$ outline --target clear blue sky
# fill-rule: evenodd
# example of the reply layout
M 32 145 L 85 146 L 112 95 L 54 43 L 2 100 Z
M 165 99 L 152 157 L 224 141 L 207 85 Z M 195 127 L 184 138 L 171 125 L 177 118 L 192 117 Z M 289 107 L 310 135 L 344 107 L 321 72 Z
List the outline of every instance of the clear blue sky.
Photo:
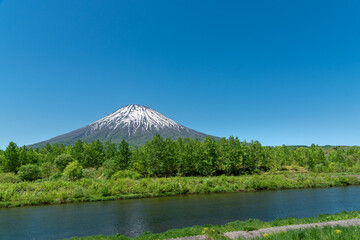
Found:
M 0 0 L 0 148 L 4 149 L 11 140 L 20 145 L 35 143 L 81 127 L 100 118 L 125 105 L 134 103 L 149 106 L 180 123 L 186 126 L 209 134 L 226 137 L 233 135 L 246 140 L 257 139 L 264 145 L 307 144 L 360 145 L 360 2 L 356 0 L 344 1 L 209 1 L 182 1 L 92 0 L 84 1 L 62 0 L 50 1 Z

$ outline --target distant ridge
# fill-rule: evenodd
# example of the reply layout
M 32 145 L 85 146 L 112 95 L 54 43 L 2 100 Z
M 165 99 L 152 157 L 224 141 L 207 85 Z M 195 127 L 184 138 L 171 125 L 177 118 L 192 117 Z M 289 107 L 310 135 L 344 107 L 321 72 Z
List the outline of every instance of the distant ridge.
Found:
M 143 145 L 146 141 L 151 140 L 154 135 L 159 134 L 164 138 L 169 138 L 173 140 L 180 138 L 197 138 L 202 141 L 208 135 L 191 129 L 177 123 L 173 120 L 154 110 L 148 107 L 141 105 L 132 104 L 125 106 L 110 114 L 86 126 L 68 133 L 58 136 L 48 140 L 31 145 L 32 148 L 42 147 L 48 143 L 52 144 L 55 143 L 67 145 L 70 145 L 74 143 L 79 139 L 83 141 L 90 142 L 98 139 L 104 142 L 110 140 L 116 143 L 124 139 L 132 145 Z M 213 137 L 217 139 L 219 137 Z

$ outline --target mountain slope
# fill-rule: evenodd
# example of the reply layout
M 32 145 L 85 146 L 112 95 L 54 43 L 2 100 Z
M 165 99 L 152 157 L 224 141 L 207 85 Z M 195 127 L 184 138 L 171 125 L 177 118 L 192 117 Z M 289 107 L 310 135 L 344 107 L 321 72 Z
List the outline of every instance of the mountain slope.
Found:
M 83 141 L 90 142 L 98 139 L 104 142 L 108 140 L 115 142 L 119 142 L 123 139 L 134 145 L 140 145 L 151 139 L 155 134 L 159 134 L 164 138 L 169 138 L 174 140 L 178 138 L 183 138 L 187 137 L 202 140 L 208 135 L 196 131 L 179 124 L 160 113 L 148 107 L 140 105 L 127 105 L 108 115 L 82 128 L 76 130 L 33 145 L 34 148 L 43 146 L 47 143 L 56 143 L 68 145 L 72 144 L 79 139 Z

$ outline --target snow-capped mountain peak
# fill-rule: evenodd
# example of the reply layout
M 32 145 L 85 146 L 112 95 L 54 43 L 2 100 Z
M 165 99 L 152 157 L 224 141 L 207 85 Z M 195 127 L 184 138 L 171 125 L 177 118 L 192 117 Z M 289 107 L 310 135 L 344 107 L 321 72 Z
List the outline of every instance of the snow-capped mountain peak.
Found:
M 177 123 L 171 119 L 156 111 L 148 107 L 142 105 L 138 105 L 132 104 L 123 107 L 99 120 L 96 121 L 90 124 L 92 131 L 100 130 L 104 128 L 108 128 L 114 131 L 119 128 L 127 128 L 129 136 L 136 133 L 138 130 L 144 131 L 148 131 L 164 129 L 168 128 L 180 131 L 181 129 L 185 129 L 185 127 Z
M 78 140 L 89 142 L 96 140 L 99 140 L 105 142 L 109 140 L 115 143 L 125 140 L 134 145 L 140 145 L 152 139 L 154 135 L 158 134 L 165 138 L 169 138 L 173 140 L 180 138 L 197 138 L 202 141 L 208 135 L 191 129 L 177 123 L 173 120 L 146 106 L 133 104 L 125 106 L 110 114 L 88 125 L 70 132 L 33 145 L 33 147 L 39 147 L 43 146 L 47 143 L 62 143 L 66 145 L 75 143 Z

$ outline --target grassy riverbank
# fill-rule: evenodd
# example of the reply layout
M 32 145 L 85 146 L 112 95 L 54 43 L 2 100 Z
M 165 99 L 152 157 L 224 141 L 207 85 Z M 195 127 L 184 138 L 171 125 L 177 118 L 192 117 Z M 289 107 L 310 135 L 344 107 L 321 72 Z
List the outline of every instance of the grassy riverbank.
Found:
M 134 238 L 130 238 L 122 235 L 108 236 L 75 237 L 71 240 L 125 240 L 129 239 L 142 240 L 146 240 L 165 239 L 181 237 L 193 236 L 205 234 L 214 239 L 228 239 L 220 235 L 224 233 L 235 231 L 250 231 L 265 228 L 300 224 L 315 223 L 349 219 L 360 218 L 360 211 L 353 211 L 351 212 L 347 212 L 337 213 L 332 215 L 328 214 L 323 214 L 316 217 L 299 219 L 295 218 L 277 219 L 273 221 L 267 222 L 252 219 L 245 221 L 237 221 L 222 225 L 214 225 L 196 226 L 180 229 L 172 229 L 162 233 L 155 234 L 150 232 L 146 232 L 139 236 Z M 302 234 L 305 236 L 327 236 L 334 233 L 335 230 L 330 228 L 324 228 L 324 230 L 319 229 L 315 229 L 315 233 L 310 230 L 299 230 L 292 232 L 274 234 L 270 234 L 266 239 L 302 239 L 300 238 L 295 238 L 292 236 L 298 236 Z M 348 236 L 347 230 L 343 230 L 343 228 L 335 228 L 342 231 L 344 236 Z M 335 238 L 313 238 L 302 238 L 305 239 L 337 239 Z M 283 236 L 288 234 L 289 238 L 276 238 L 276 236 Z M 350 227 L 350 229 L 357 229 L 356 227 Z M 354 230 L 350 230 L 352 235 Z M 300 233 L 303 231 L 307 233 Z M 347 239 L 346 237 L 341 239 Z
M 124 178 L 107 180 L 103 179 L 81 179 L 73 182 L 64 180 L 43 181 L 39 180 L 34 182 L 12 182 L 0 183 L 0 207 L 8 207 L 46 204 L 109 200 L 131 198 L 153 197 L 186 194 L 225 192 L 283 189 L 325 187 L 342 186 L 359 184 L 359 180 L 355 176 L 324 174 L 310 174 L 289 173 L 278 175 L 225 176 L 213 177 L 182 177 L 160 178 L 150 178 L 136 179 Z
M 303 230 L 294 230 L 280 233 L 264 235 L 264 236 L 256 239 L 277 240 L 294 240 L 305 239 L 328 240 L 346 240 L 344 239 L 353 240 L 360 240 L 360 226 L 350 226 L 348 227 L 334 227 L 314 228 Z

